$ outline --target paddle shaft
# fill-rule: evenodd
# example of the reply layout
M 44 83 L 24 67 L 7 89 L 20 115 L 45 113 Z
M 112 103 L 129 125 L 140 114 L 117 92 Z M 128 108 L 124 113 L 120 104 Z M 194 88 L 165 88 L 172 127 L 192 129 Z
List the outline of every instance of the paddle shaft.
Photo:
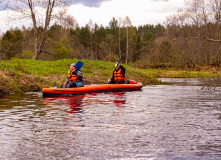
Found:
M 118 66 L 123 56 L 123 54 L 117 64 L 117 66 Z M 116 71 L 116 68 L 115 69 Z

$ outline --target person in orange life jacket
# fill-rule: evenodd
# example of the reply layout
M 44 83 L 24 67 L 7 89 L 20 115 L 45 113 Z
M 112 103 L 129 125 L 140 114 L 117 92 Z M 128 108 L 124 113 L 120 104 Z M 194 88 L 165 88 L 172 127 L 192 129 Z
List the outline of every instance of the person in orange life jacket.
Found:
M 120 66 L 120 62 L 117 67 L 117 63 L 119 62 L 116 62 L 115 65 L 115 71 L 114 69 L 112 76 L 111 75 L 111 79 L 108 80 L 108 84 L 123 84 L 125 80 L 125 69 L 121 64 Z
M 68 76 L 67 80 L 63 86 L 62 88 L 67 88 L 78 87 L 82 87 L 83 85 L 82 81 L 83 77 L 83 73 L 79 70 L 78 71 L 76 74 L 75 67 L 75 63 L 72 63 L 70 66 L 70 70 L 68 72 Z

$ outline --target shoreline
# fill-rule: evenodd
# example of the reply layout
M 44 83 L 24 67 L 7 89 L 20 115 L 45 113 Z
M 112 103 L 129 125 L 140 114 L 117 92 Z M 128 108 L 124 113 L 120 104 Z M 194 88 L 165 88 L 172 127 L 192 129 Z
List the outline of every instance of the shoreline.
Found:
M 79 61 L 76 59 L 65 59 L 54 61 L 47 61 L 24 59 L 13 59 L 11 60 L 4 60 L 0 61 L 0 73 L 1 77 L 0 86 L 0 93 L 4 94 L 15 93 L 20 93 L 36 91 L 41 91 L 45 87 L 51 87 L 55 85 L 59 87 L 65 82 L 69 68 L 70 64 Z M 128 80 L 130 79 L 143 83 L 144 87 L 145 85 L 156 84 L 156 85 L 162 83 L 156 78 L 197 78 L 216 77 L 220 75 L 220 72 L 216 71 L 193 71 L 162 69 L 139 69 L 132 67 L 128 65 L 122 64 L 126 70 L 126 75 L 125 79 Z M 83 59 L 81 60 L 84 64 L 81 70 L 84 76 L 83 80 L 84 84 L 105 84 L 110 77 L 114 68 L 114 62 L 110 62 L 95 60 L 87 60 Z

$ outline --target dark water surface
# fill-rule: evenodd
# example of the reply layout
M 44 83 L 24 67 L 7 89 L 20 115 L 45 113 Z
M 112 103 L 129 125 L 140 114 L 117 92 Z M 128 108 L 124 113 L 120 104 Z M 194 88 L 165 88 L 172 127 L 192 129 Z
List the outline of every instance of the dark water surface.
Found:
M 156 160 L 161 159 L 165 160 L 174 159 L 200 159 L 221 159 L 221 89 L 211 90 L 200 90 L 201 86 L 194 86 L 183 84 L 179 82 L 168 85 L 146 86 L 140 91 L 129 92 L 92 94 L 66 97 L 50 98 L 42 98 L 41 92 L 29 93 L 18 95 L 0 96 L 0 159 L 67 159 L 147 159 Z M 174 80 L 172 79 L 165 79 L 166 82 Z

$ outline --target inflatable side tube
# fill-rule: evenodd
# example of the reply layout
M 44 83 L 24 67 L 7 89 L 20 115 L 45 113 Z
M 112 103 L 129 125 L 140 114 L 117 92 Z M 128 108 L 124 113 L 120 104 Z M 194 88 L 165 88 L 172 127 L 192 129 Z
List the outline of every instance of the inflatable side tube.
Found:
M 75 82 L 77 87 L 83 87 L 84 86 L 82 82 L 78 81 L 80 82 Z

